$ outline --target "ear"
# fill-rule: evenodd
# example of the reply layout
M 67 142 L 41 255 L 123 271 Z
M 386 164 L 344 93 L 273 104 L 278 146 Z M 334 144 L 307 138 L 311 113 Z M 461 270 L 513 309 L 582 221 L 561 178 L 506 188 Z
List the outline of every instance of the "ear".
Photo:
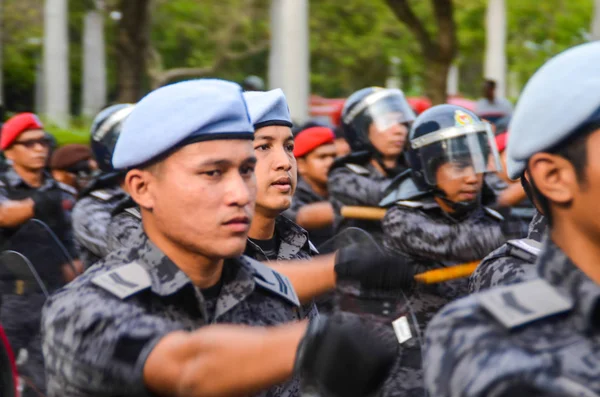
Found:
M 540 192 L 551 201 L 559 205 L 566 205 L 570 204 L 579 188 L 579 184 L 575 170 L 571 163 L 560 156 L 547 153 L 537 153 L 531 157 L 528 163 L 528 167 L 529 177 L 533 179 L 535 185 Z
M 10 148 L 5 150 L 4 149 L 4 154 L 5 158 L 11 160 L 11 161 L 14 160 L 14 152 L 12 148 Z
M 150 171 L 137 169 L 132 169 L 126 175 L 123 184 L 124 189 L 132 198 L 137 204 L 146 209 L 152 209 L 154 205 L 154 198 L 151 191 L 151 185 L 156 182 L 156 178 Z

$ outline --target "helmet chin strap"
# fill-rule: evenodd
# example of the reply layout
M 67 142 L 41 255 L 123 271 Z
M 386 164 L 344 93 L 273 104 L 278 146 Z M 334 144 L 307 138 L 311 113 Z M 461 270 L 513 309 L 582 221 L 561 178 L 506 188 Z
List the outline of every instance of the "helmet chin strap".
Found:
M 370 145 L 370 149 L 373 154 L 373 157 L 380 166 L 385 172 L 387 176 L 392 178 L 398 175 L 407 168 L 403 167 L 400 161 L 398 161 L 396 167 L 392 168 L 387 168 L 383 160 L 383 155 L 376 149 L 375 149 L 373 145 Z
M 469 201 L 455 202 L 450 200 L 447 196 L 445 192 L 437 187 L 433 188 L 433 195 L 439 198 L 453 210 L 453 212 L 448 214 L 451 217 L 458 220 L 463 219 L 470 214 L 480 205 L 481 197 L 479 193 L 475 200 Z

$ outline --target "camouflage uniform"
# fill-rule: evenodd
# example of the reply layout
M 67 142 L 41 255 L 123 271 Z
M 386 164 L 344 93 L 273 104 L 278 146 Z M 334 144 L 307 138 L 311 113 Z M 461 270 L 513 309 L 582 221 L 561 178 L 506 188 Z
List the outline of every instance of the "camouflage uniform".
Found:
M 127 198 L 117 205 L 117 207 L 113 210 L 111 218 L 107 228 L 107 247 L 110 252 L 123 248 L 128 248 L 132 246 L 137 231 L 141 226 L 141 214 L 137 205 L 131 198 Z
M 2 305 L 0 311 L 0 320 L 13 350 L 17 355 L 21 348 L 28 351 L 28 361 L 19 369 L 22 375 L 27 376 L 38 390 L 44 394 L 45 389 L 44 366 L 39 333 L 41 309 L 46 297 L 36 288 L 20 291 L 15 280 L 3 280 L 0 286 L 0 290 L 2 294 Z M 62 195 L 62 208 L 64 212 L 57 214 L 39 214 L 40 220 L 47 224 L 72 255 L 76 254 L 72 239 L 72 232 L 67 218 L 69 206 L 73 199 L 73 194 L 63 187 L 56 181 L 46 174 L 41 187 L 33 188 L 26 184 L 11 166 L 2 176 L 0 180 L 0 202 L 11 200 L 21 200 L 31 196 L 36 191 L 48 191 L 60 188 Z M 49 262 L 47 266 L 52 266 L 52 271 L 47 270 L 48 274 L 52 274 L 52 280 L 42 280 L 50 287 L 55 287 L 55 281 L 62 276 L 58 267 L 54 268 L 54 263 Z M 1 228 L 3 246 L 7 243 L 19 228 Z M 38 395 L 31 388 L 27 387 L 22 397 Z M 28 242 L 19 242 L 19 246 Z
M 212 323 L 228 323 L 258 326 L 271 326 L 300 319 L 297 297 L 288 279 L 247 257 L 225 260 L 220 292 L 209 298 L 172 262 L 140 230 L 132 241 L 132 247 L 114 252 L 93 266 L 84 274 L 51 297 L 44 307 L 42 325 L 43 346 L 46 363 L 49 397 L 69 396 L 148 395 L 143 380 L 143 366 L 148 355 L 159 340 L 168 333 L 179 330 L 193 331 Z M 261 396 L 299 396 L 299 381 L 294 378 L 287 382 L 257 394 Z
M 328 201 L 327 197 L 322 197 L 313 190 L 310 185 L 300 178 L 297 183 L 296 190 L 293 197 L 291 207 L 282 214 L 294 222 L 295 222 L 299 209 L 308 204 Z M 324 243 L 332 238 L 334 234 L 333 229 L 333 225 L 319 229 L 309 230 L 308 232 L 311 240 L 318 248 Z
M 528 239 L 521 241 L 507 243 L 491 253 L 483 260 L 469 279 L 469 292 L 476 292 L 499 285 L 507 285 L 527 280 L 536 277 L 536 273 L 533 265 L 537 259 L 539 248 L 536 242 L 540 242 L 546 230 L 546 222 L 543 216 L 538 212 L 534 217 L 530 225 Z
M 341 206 L 360 206 L 377 207 L 384 196 L 385 189 L 389 186 L 392 179 L 382 174 L 371 162 L 371 155 L 366 152 L 354 153 L 336 161 L 331 168 L 328 179 L 328 189 L 332 203 L 337 214 L 340 214 Z M 382 236 L 381 222 L 348 219 L 343 221 L 340 217 L 341 221 L 336 226 L 337 231 L 349 227 L 358 227 L 378 236 Z
M 425 384 L 431 396 L 529 396 L 596 396 L 600 394 L 600 325 L 597 314 L 600 303 L 600 286 L 588 277 L 550 240 L 546 240 L 536 267 L 540 278 L 519 284 L 498 287 L 462 299 L 447 306 L 432 320 L 427 330 L 425 352 Z
M 75 238 L 79 245 L 80 251 L 80 257 L 86 269 L 87 268 L 110 253 L 107 243 L 107 229 L 110 219 L 111 213 L 118 203 L 126 197 L 126 193 L 118 186 L 113 186 L 102 189 L 93 190 L 79 199 L 75 205 L 73 212 L 73 227 Z
M 480 259 L 505 241 L 501 228 L 502 217 L 494 211 L 480 207 L 459 221 L 452 218 L 444 212 L 431 197 L 416 201 L 400 201 L 386 213 L 383 223 L 385 247 L 411 259 L 416 273 L 442 268 Z M 467 294 L 467 279 L 460 279 L 442 283 L 429 285 L 419 284 L 411 291 L 407 292 L 408 303 L 416 319 L 417 332 L 423 333 L 430 320 L 440 308 L 449 302 Z M 385 396 L 424 396 L 421 350 L 418 338 L 413 338 L 402 344 L 400 360 L 385 387 Z

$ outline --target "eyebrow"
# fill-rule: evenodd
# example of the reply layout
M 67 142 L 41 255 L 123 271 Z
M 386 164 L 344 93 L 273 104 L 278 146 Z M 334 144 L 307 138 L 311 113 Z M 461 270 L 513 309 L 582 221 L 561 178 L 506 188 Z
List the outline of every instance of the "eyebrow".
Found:
M 273 137 L 268 135 L 255 135 L 254 140 L 254 141 L 261 140 L 269 141 L 271 142 L 276 140 L 277 139 Z M 285 140 L 286 142 L 289 141 L 293 141 L 294 139 L 293 135 L 290 134 Z
M 221 159 L 209 159 L 198 164 L 198 167 L 219 166 L 217 167 L 231 167 L 235 165 L 231 160 Z M 240 162 L 240 164 L 249 163 L 255 164 L 257 161 L 256 157 L 252 156 L 249 156 Z

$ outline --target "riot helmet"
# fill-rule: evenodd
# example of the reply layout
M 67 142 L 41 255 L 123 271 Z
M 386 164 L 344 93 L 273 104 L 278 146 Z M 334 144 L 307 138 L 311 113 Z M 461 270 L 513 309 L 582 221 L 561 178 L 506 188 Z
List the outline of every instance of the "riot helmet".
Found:
M 109 173 L 114 171 L 111 160 L 116 143 L 121 131 L 123 122 L 133 109 L 135 105 L 129 104 L 115 104 L 103 110 L 97 115 L 92 124 L 91 131 L 91 149 L 100 169 L 105 173 Z
M 265 85 L 263 79 L 259 77 L 254 75 L 249 75 L 251 76 L 247 76 L 242 82 L 241 85 L 244 91 L 264 91 L 265 87 Z
M 348 98 L 343 108 L 341 118 L 345 136 L 353 151 L 364 151 L 377 152 L 369 138 L 369 127 L 373 124 L 378 131 L 384 131 L 396 124 L 409 124 L 415 120 L 415 115 L 400 89 L 389 89 L 378 87 L 369 87 L 357 91 Z
M 437 196 L 443 199 L 447 199 L 444 191 L 439 188 L 438 172 L 442 166 L 449 164 L 444 169 L 445 178 L 455 179 L 464 178 L 468 175 L 499 171 L 501 169 L 500 160 L 494 139 L 494 135 L 490 124 L 482 121 L 472 112 L 459 106 L 446 104 L 436 106 L 424 112 L 418 116 L 413 125 L 409 134 L 409 141 L 406 154 L 414 183 L 423 191 L 431 191 Z M 457 203 L 445 201 L 455 209 L 461 206 L 472 207 L 480 197 L 473 200 L 465 200 L 471 203 Z

